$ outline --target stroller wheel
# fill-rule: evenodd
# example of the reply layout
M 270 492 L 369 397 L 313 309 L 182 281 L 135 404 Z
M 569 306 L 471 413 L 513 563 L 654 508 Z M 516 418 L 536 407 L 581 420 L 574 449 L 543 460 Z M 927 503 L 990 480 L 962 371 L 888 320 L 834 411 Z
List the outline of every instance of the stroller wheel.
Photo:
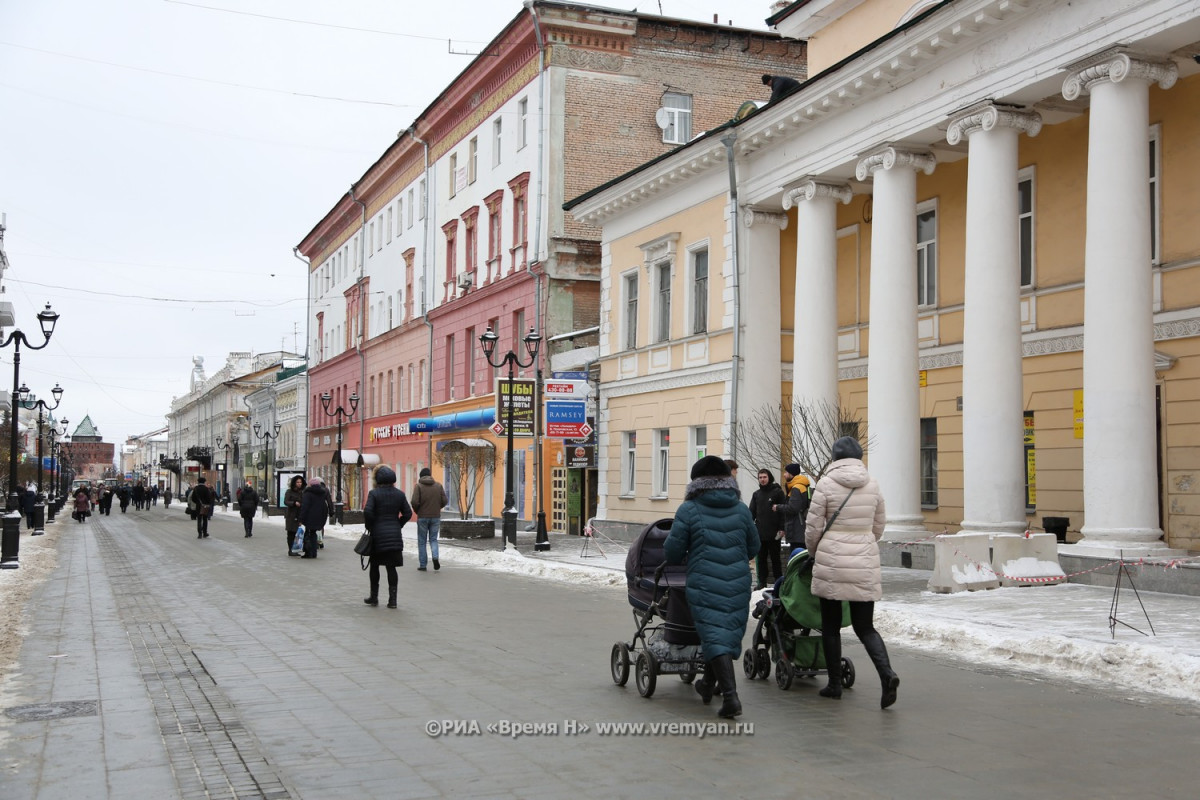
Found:
M 628 646 L 623 642 L 619 642 L 613 645 L 610 657 L 610 668 L 613 681 L 618 686 L 624 686 L 628 680 L 630 664 L 629 651 Z
M 755 650 L 751 649 L 747 649 L 744 653 L 742 661 L 744 673 L 747 679 L 754 680 L 757 676 L 757 666 L 755 656 Z
M 681 681 L 686 684 L 692 684 L 697 676 L 697 670 L 693 667 L 680 674 Z
M 853 686 L 855 681 L 855 669 L 853 664 L 848 658 L 841 658 L 841 669 L 842 675 L 841 680 L 843 688 L 849 688 Z
M 776 671 L 776 682 L 778 687 L 782 690 L 787 690 L 791 687 L 793 680 L 793 671 L 791 666 L 786 659 L 782 658 L 777 660 L 775 667 Z
M 638 655 L 635 667 L 635 681 L 640 695 L 645 698 L 651 697 L 656 689 L 657 666 L 657 660 L 653 654 L 648 651 L 642 651 Z
M 764 648 L 755 650 L 755 661 L 757 678 L 764 679 L 769 678 L 771 671 L 771 665 L 769 652 Z

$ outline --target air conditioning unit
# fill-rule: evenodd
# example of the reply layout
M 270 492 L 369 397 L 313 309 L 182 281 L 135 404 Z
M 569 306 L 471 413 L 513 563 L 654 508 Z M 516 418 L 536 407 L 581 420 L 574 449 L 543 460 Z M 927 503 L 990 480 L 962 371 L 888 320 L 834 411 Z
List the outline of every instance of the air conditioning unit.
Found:
M 458 287 L 464 291 L 474 287 L 473 275 L 469 272 L 463 272 L 458 274 L 456 281 Z

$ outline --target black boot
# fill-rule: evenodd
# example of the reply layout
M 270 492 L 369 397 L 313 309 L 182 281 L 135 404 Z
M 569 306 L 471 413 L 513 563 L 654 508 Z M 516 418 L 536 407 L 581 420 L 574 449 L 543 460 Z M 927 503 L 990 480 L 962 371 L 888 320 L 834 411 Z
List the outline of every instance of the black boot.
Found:
M 377 575 L 370 578 L 370 596 L 364 599 L 364 603 L 371 606 L 378 606 L 378 598 L 379 580 Z
M 707 705 L 711 703 L 714 692 L 714 680 L 715 670 L 713 666 L 713 662 L 707 662 L 705 666 L 705 670 L 697 679 L 694 684 L 696 692 L 699 694 L 704 704 Z
M 732 655 L 724 654 L 711 661 L 715 668 L 717 684 L 723 697 L 723 701 L 718 713 L 719 717 L 729 719 L 739 716 L 742 712 L 742 707 L 736 691 L 736 681 Z
M 842 694 L 841 671 L 841 645 L 840 630 L 834 628 L 832 635 L 822 630 L 822 646 L 828 674 L 828 681 L 827 686 L 818 691 L 821 696 L 833 699 L 840 699 Z
M 876 631 L 872 630 L 867 636 L 861 637 L 864 648 L 875 666 L 880 677 L 882 687 L 881 708 L 885 709 L 896 703 L 899 679 L 896 673 L 892 670 L 886 648 L 882 639 Z
M 387 605 L 388 608 L 393 609 L 397 608 L 397 587 L 393 586 L 389 586 L 389 597 Z

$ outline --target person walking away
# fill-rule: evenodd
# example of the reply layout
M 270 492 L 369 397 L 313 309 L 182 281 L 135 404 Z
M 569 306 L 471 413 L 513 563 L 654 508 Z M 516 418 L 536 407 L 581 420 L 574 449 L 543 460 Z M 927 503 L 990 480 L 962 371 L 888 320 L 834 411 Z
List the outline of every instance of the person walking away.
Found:
M 427 559 L 426 544 L 428 544 L 435 572 L 440 569 L 438 536 L 440 529 L 440 516 L 442 509 L 448 506 L 449 502 L 448 496 L 443 486 L 433 479 L 430 468 L 422 468 L 419 473 L 419 479 L 412 496 L 412 507 L 417 518 L 418 554 L 418 571 L 427 571 Z
M 107 516 L 111 514 L 111 510 L 114 497 L 114 490 L 112 486 L 106 484 L 102 490 L 100 502 L 100 513 Z
M 251 481 L 247 478 L 245 486 L 238 490 L 237 497 L 237 502 L 243 521 L 246 539 L 252 537 L 253 521 L 260 503 L 259 495 L 254 488 Z
M 784 520 L 782 515 L 775 510 L 775 506 L 785 503 L 787 499 L 783 490 L 775 480 L 772 472 L 766 468 L 759 470 L 757 477 L 759 486 L 751 497 L 749 508 L 758 530 L 760 541 L 760 549 L 756 559 L 757 590 L 763 589 L 770 585 L 782 575 L 780 552 L 784 531 Z
M 806 516 L 810 506 L 809 487 L 810 483 L 798 464 L 792 463 L 785 466 L 784 475 L 787 497 L 786 502 L 775 506 L 775 510 L 781 513 L 784 521 L 784 532 L 789 554 L 795 549 L 805 547 L 805 534 Z
M 300 524 L 300 511 L 305 485 L 303 476 L 298 474 L 292 477 L 284 497 L 285 517 L 285 530 L 287 538 L 288 556 L 299 556 L 291 550 Z
M 134 487 L 132 491 L 133 502 L 136 510 L 142 510 L 145 503 L 145 490 L 143 485 L 139 482 Z
M 127 509 L 130 503 L 131 495 L 130 489 L 127 485 L 123 485 L 118 489 L 119 505 L 122 513 L 127 513 Z
M 164 508 L 169 509 L 172 499 L 172 490 L 168 488 L 163 491 Z
M 724 461 L 716 456 L 705 456 L 693 464 L 683 503 L 678 508 L 664 547 L 667 564 L 686 564 L 687 582 L 686 595 L 700 640 L 706 670 L 694 684 L 705 705 L 710 702 L 715 691 L 720 691 L 724 700 L 717 715 L 732 719 L 743 711 L 737 694 L 733 659 L 740 654 L 747 623 L 751 591 L 748 561 L 759 553 L 760 539 L 757 528 Z
M 403 527 L 412 517 L 413 511 L 404 492 L 396 487 L 396 474 L 389 466 L 380 466 L 375 473 L 376 488 L 370 490 L 364 509 L 364 518 L 367 530 L 371 532 L 371 549 L 369 564 L 370 595 L 363 600 L 369 606 L 378 606 L 379 568 L 384 567 L 387 573 L 389 593 L 387 607 L 393 609 L 397 608 L 398 575 L 397 568 L 403 565 Z
M 36 503 L 36 494 L 26 486 L 20 486 L 18 489 L 18 507 L 21 511 L 21 515 L 25 520 L 27 530 L 32 529 L 33 525 L 34 507 Z
M 299 515 L 299 524 L 304 526 L 303 554 L 302 558 L 317 558 L 318 532 L 324 527 L 328 514 L 327 494 L 319 478 L 314 477 L 310 479 L 308 486 L 303 490 Z
M 156 507 L 157 505 L 159 494 L 159 487 L 156 485 L 150 487 L 149 493 L 150 503 L 151 505 Z
M 80 486 L 75 493 L 74 498 L 74 513 L 73 515 L 78 522 L 83 523 L 90 512 L 90 499 L 88 491 L 86 487 Z
M 862 461 L 862 447 L 855 438 L 847 436 L 834 441 L 831 453 L 833 461 L 817 484 L 807 518 L 806 545 L 813 557 L 812 594 L 820 599 L 823 649 L 828 670 L 828 685 L 819 692 L 824 698 L 841 698 L 841 637 L 842 601 L 848 601 L 852 627 L 876 667 L 882 685 L 881 708 L 886 709 L 896 702 L 899 678 L 891 668 L 885 644 L 873 625 L 874 602 L 883 598 L 878 543 L 886 522 L 884 500 L 876 481 L 871 477 Z
M 195 503 L 198 538 L 208 538 L 208 526 L 209 520 L 212 515 L 216 497 L 212 489 L 207 485 L 205 476 L 198 477 L 197 485 L 192 489 L 191 500 Z

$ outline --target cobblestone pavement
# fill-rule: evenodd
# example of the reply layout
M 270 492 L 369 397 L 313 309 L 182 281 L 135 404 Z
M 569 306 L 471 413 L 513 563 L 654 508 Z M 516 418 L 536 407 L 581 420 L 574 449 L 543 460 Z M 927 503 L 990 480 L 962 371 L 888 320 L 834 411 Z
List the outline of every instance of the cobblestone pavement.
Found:
M 208 540 L 197 540 L 192 524 L 174 508 L 91 519 L 60 532 L 58 567 L 32 599 L 18 668 L 0 687 L 0 794 L 6 800 L 105 798 L 533 798 L 639 796 L 674 797 L 938 798 L 943 797 L 1191 798 L 1200 771 L 1195 762 L 1200 712 L 1191 704 L 1094 685 L 1038 678 L 889 644 L 902 681 L 899 704 L 885 712 L 878 708 L 878 687 L 861 647 L 847 643 L 846 654 L 859 664 L 859 682 L 837 703 L 816 696 L 817 681 L 801 680 L 789 691 L 738 676 L 748 729 L 726 733 L 695 725 L 718 720 L 679 679 L 663 675 L 652 699 L 611 682 L 608 659 L 613 642 L 629 639 L 635 626 L 622 587 L 568 584 L 456 565 L 448 547 L 441 571 L 417 572 L 411 552 L 401 573 L 398 611 L 361 603 L 368 583 L 348 540 L 330 537 L 317 560 L 288 558 L 281 530 L 263 524 L 246 540 L 237 516 L 217 516 Z M 660 733 L 600 730 L 607 723 L 669 726 Z

